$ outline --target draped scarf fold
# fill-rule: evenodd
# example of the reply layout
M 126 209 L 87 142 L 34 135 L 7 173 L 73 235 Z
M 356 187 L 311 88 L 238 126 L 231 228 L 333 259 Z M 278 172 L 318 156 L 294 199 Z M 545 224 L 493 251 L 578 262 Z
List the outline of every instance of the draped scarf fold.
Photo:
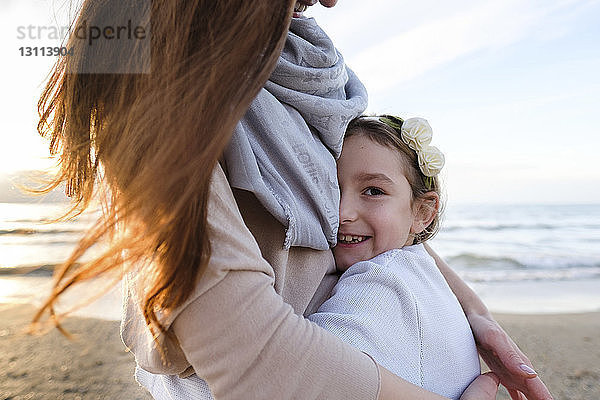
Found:
M 251 191 L 273 216 L 287 228 L 283 248 L 298 246 L 324 250 L 336 244 L 339 213 L 339 193 L 335 161 L 340 155 L 344 133 L 350 120 L 362 113 L 367 105 L 366 89 L 351 70 L 347 68 L 342 57 L 329 38 L 312 18 L 299 18 L 292 21 L 284 49 L 271 76 L 235 129 L 231 140 L 223 155 L 230 185 L 235 188 Z

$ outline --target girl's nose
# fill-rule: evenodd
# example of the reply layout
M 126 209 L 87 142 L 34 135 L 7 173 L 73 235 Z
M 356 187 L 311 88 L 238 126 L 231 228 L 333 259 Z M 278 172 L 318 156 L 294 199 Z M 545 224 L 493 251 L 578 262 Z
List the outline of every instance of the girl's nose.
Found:
M 345 223 L 355 221 L 357 218 L 358 213 L 353 201 L 352 201 L 351 197 L 342 195 L 340 201 L 340 223 Z

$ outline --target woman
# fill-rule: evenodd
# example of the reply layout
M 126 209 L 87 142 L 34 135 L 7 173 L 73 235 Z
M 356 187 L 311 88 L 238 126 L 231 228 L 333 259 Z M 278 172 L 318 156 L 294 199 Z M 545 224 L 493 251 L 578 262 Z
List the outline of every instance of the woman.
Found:
M 60 60 L 40 102 L 42 134 L 50 136 L 53 155 L 61 150 L 61 170 L 51 188 L 64 181 L 79 211 L 86 208 L 97 190 L 105 201 L 105 215 L 57 274 L 57 286 L 36 319 L 71 285 L 103 273 L 129 270 L 129 287 L 122 333 L 141 367 L 150 372 L 186 376 L 195 373 L 207 381 L 215 398 L 313 398 L 346 399 L 439 398 L 389 373 L 365 355 L 302 318 L 316 308 L 328 293 L 335 268 L 329 247 L 335 235 L 336 208 L 313 201 L 323 193 L 335 202 L 335 183 L 321 173 L 335 163 L 331 153 L 339 152 L 340 136 L 309 128 L 297 106 L 300 99 L 285 101 L 287 79 L 298 75 L 282 73 L 267 95 L 261 89 L 277 62 L 293 12 L 294 2 L 192 0 L 155 2 L 140 15 L 142 23 L 152 18 L 151 72 L 147 74 L 84 74 L 82 66 L 119 65 L 136 72 L 145 61 L 143 52 L 119 52 L 114 45 L 92 47 L 72 36 L 69 43 L 74 55 Z M 437 263 L 464 307 L 483 356 L 505 385 L 511 387 L 515 400 L 519 389 L 532 400 L 550 398 L 541 381 L 528 368 L 529 363 L 464 283 L 437 257 Z M 320 108 L 352 106 L 354 114 L 364 106 L 361 87 L 338 59 L 335 79 L 349 98 L 333 97 L 335 105 L 325 100 Z M 122 0 L 85 1 L 77 24 L 99 25 L 109 12 L 124 17 L 131 11 Z M 273 148 L 265 144 L 257 126 L 277 131 L 261 105 L 283 107 L 288 113 L 285 123 L 278 126 L 286 136 Z M 474 381 L 462 398 L 494 399 L 498 381 L 494 375 L 484 375 Z M 110 250 L 89 264 L 76 269 L 76 260 L 103 237 L 112 237 Z M 263 171 L 283 171 L 277 161 L 290 162 L 289 152 L 294 155 L 298 173 L 266 179 Z M 295 16 L 315 1 L 299 1 Z M 329 118 L 318 118 L 310 123 L 313 128 Z M 241 125 L 236 125 L 258 93 Z M 255 170 L 241 171 L 239 166 L 256 165 Z M 335 0 L 321 0 L 324 6 L 335 6 Z

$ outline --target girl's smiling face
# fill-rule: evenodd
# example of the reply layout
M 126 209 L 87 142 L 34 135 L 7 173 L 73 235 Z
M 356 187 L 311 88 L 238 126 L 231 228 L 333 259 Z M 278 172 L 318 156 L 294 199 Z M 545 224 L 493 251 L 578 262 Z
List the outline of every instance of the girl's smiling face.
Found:
M 386 251 L 412 244 L 413 240 L 411 234 L 422 230 L 421 226 L 414 210 L 411 187 L 403 172 L 404 166 L 399 152 L 374 142 L 360 133 L 346 139 L 338 163 L 338 178 L 341 192 L 340 213 L 340 223 L 337 246 L 333 249 L 338 270 L 345 271 L 348 267 L 357 262 L 370 259 Z

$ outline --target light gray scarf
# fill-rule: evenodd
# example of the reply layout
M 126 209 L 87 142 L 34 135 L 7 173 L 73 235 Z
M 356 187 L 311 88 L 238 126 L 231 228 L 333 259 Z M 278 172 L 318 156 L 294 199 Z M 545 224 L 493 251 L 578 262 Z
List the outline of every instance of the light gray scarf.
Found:
M 326 34 L 311 18 L 293 19 L 283 52 L 273 73 L 235 129 L 232 139 L 225 151 L 225 162 L 230 185 L 235 188 L 251 191 L 268 211 L 286 227 L 286 237 L 282 247 L 298 246 L 324 250 L 336 243 L 339 207 L 339 193 L 335 161 L 340 155 L 344 133 L 349 121 L 363 112 L 367 105 L 366 89 L 351 70 L 347 68 L 342 57 Z

